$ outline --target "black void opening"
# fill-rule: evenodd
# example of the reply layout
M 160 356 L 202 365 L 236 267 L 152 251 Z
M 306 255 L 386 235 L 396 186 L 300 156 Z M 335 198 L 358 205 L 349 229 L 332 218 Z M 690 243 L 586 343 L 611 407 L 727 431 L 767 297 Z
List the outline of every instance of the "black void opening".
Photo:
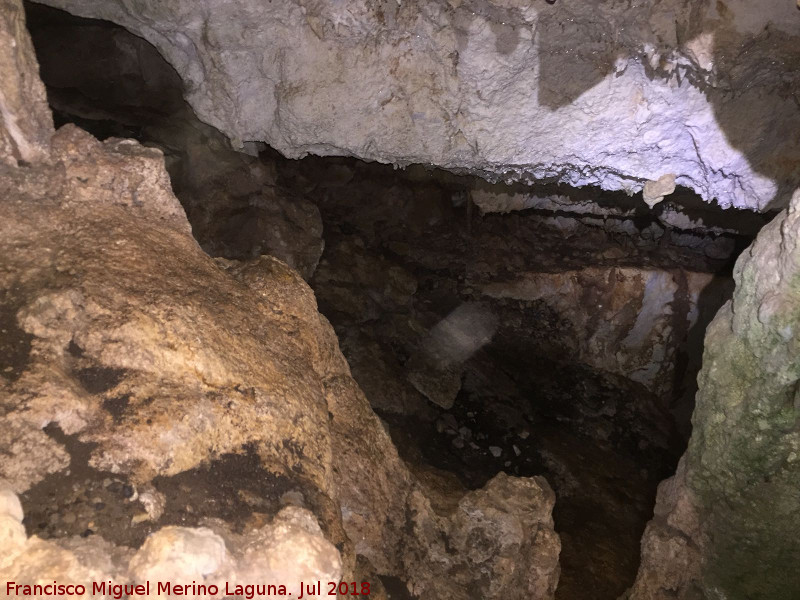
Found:
M 479 487 L 500 471 L 519 476 L 543 475 L 556 492 L 555 524 L 562 540 L 560 599 L 614 600 L 632 584 L 639 563 L 639 541 L 653 508 L 657 483 L 672 474 L 688 439 L 705 326 L 732 292 L 731 265 L 767 219 L 750 213 L 720 210 L 682 189 L 651 211 L 639 197 L 547 183 L 502 185 L 419 166 L 402 170 L 349 158 L 288 160 L 268 148 L 250 144 L 251 155 L 233 151 L 223 135 L 199 121 L 183 100 L 181 78 L 149 43 L 110 23 L 74 17 L 58 10 L 27 3 L 28 22 L 57 124 L 75 123 L 99 137 L 132 137 L 163 149 L 172 181 L 200 244 L 210 255 L 240 260 L 271 253 L 299 270 L 315 291 L 321 312 L 332 322 L 354 376 L 390 432 L 403 458 L 423 480 L 461 491 Z

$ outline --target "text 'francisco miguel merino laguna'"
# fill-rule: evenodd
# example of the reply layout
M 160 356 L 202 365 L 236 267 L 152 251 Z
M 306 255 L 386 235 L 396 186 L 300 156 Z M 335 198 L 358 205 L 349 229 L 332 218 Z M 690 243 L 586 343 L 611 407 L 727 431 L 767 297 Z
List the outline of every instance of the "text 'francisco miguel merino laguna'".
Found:
M 109 596 L 117 600 L 131 596 L 147 597 L 152 595 L 159 596 L 207 596 L 211 597 L 236 596 L 251 600 L 255 598 L 279 596 L 293 597 L 298 600 L 313 597 L 344 595 L 359 596 L 368 596 L 370 592 L 370 582 L 301 582 L 289 590 L 284 584 L 241 584 L 225 582 L 218 585 L 201 583 L 181 584 L 170 582 L 146 582 L 138 584 L 119 584 L 111 581 L 93 582 L 87 585 L 75 584 L 61 584 L 56 581 L 45 584 L 25 584 L 9 581 L 6 585 L 6 595 L 10 597 L 58 597 Z

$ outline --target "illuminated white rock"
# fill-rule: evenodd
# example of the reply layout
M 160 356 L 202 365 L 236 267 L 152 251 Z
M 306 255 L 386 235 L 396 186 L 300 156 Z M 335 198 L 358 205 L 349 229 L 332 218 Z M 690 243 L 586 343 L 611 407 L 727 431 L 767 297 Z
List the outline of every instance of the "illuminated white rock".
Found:
M 798 182 L 800 142 L 781 133 L 800 129 L 800 108 L 790 92 L 797 87 L 799 12 L 786 0 L 698 2 L 674 0 L 588 4 L 581 0 L 539 1 L 367 2 L 363 0 L 285 2 L 189 0 L 170 2 L 139 0 L 134 11 L 124 0 L 45 0 L 79 15 L 113 20 L 154 43 L 185 81 L 187 98 L 201 119 L 224 131 L 240 149 L 249 141 L 264 141 L 292 158 L 307 154 L 348 155 L 395 164 L 424 163 L 481 174 L 491 179 L 552 179 L 578 186 L 592 185 L 634 193 L 665 173 L 675 173 L 677 183 L 723 205 L 759 209 L 781 204 Z

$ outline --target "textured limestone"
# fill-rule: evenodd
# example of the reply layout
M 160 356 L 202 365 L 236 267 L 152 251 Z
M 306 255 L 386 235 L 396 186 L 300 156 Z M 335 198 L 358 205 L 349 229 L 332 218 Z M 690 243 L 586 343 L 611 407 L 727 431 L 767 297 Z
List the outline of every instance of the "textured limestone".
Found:
M 116 547 L 97 535 L 86 539 L 79 537 L 43 540 L 35 536 L 28 538 L 20 522 L 14 521 L 19 528 L 6 528 L 6 515 L 0 514 L 0 539 L 3 543 L 4 554 L 0 560 L 0 572 L 5 580 L 23 584 L 58 582 L 62 584 L 81 584 L 90 588 L 90 582 L 112 581 L 116 583 L 132 585 L 149 581 L 153 589 L 150 595 L 131 595 L 130 598 L 173 597 L 206 598 L 224 598 L 225 582 L 244 585 L 271 582 L 292 589 L 302 581 L 339 581 L 343 572 L 338 551 L 324 536 L 313 514 L 302 508 L 288 507 L 280 511 L 270 523 L 242 534 L 232 534 L 224 524 L 215 524 L 218 533 L 208 528 L 166 527 L 152 534 L 138 551 Z M 210 584 L 216 585 L 220 594 L 156 594 L 158 582 Z M 116 597 L 109 585 L 104 593 L 91 596 L 103 599 Z M 4 586 L 1 597 L 8 597 Z
M 789 207 L 762 231 L 750 249 L 739 258 L 734 273 L 736 288 L 732 301 L 726 304 L 708 328 L 691 441 L 683 460 L 685 468 L 661 490 L 655 518 L 642 542 L 643 566 L 630 597 L 635 600 L 667 598 L 744 598 L 786 600 L 800 595 L 800 579 L 797 574 L 798 544 L 797 482 L 800 477 L 797 386 L 800 375 L 796 332 L 800 322 L 800 244 L 800 192 Z
M 82 15 L 112 20 L 152 42 L 183 77 L 188 100 L 201 119 L 225 132 L 239 148 L 248 140 L 264 141 L 292 158 L 308 153 L 350 155 L 399 164 L 419 162 L 501 178 L 551 178 L 568 183 L 635 192 L 667 173 L 677 174 L 676 182 L 722 204 L 758 209 L 784 204 L 796 183 L 800 146 L 794 138 L 780 134 L 800 127 L 800 110 L 792 93 L 796 83 L 798 9 L 786 0 L 769 0 L 755 4 L 741 0 L 649 0 L 632 5 L 622 0 L 588 4 L 580 0 L 538 1 L 337 2 L 308 1 L 265 3 L 251 0 L 162 3 L 153 1 L 47 0 L 48 4 Z
M 49 140 L 53 132 L 52 117 L 48 108 L 44 86 L 38 76 L 38 67 L 30 38 L 24 34 L 25 28 L 24 12 L 20 4 L 14 0 L 3 0 L 0 5 L 0 79 L 4 82 L 0 91 L 0 160 L 14 166 L 19 160 L 30 163 L 45 159 Z
M 512 593 L 521 598 L 552 597 L 558 580 L 558 554 L 561 547 L 556 535 L 550 529 L 549 512 L 555 501 L 555 496 L 544 478 L 516 478 L 500 473 L 487 483 L 485 488 L 465 495 L 447 519 L 419 520 L 414 524 L 418 536 L 426 541 L 427 555 L 422 557 L 419 566 L 428 561 L 443 563 L 450 551 L 466 558 L 463 562 L 448 565 L 445 579 L 433 579 L 415 584 L 411 589 L 420 597 L 447 598 L 455 587 L 460 597 L 498 600 Z M 411 510 L 421 513 L 428 511 L 428 501 L 416 493 L 411 502 Z M 480 581 L 480 587 L 475 588 L 475 581 Z
M 0 514 L 11 517 L 21 523 L 23 519 L 23 511 L 18 498 L 8 482 L 4 480 L 0 480 Z
M 8 261 L 3 287 L 15 291 L 7 301 L 17 303 L 16 317 L 23 331 L 37 338 L 32 364 L 16 383 L 14 399 L 30 394 L 11 416 L 21 430 L 42 438 L 42 449 L 47 455 L 47 436 L 40 432 L 42 424 L 57 419 L 65 433 L 79 432 L 101 446 L 92 459 L 93 466 L 107 470 L 137 472 L 144 478 L 183 471 L 210 457 L 254 440 L 248 423 L 259 423 L 274 430 L 301 431 L 295 420 L 308 427 L 324 424 L 324 412 L 312 400 L 316 384 L 296 366 L 303 364 L 301 348 L 266 350 L 255 335 L 245 338 L 240 331 L 258 332 L 263 340 L 281 331 L 258 317 L 260 311 L 238 309 L 245 320 L 241 330 L 195 325 L 186 330 L 181 324 L 219 318 L 215 306 L 246 296 L 246 289 L 233 287 L 216 296 L 208 292 L 209 286 L 227 279 L 200 251 L 190 236 L 183 212 L 169 188 L 159 152 L 119 140 L 104 146 L 72 128 L 61 131 L 54 142 L 61 154 L 65 180 L 80 182 L 63 190 L 63 197 L 42 199 L 34 212 L 27 207 L 34 199 L 9 193 L 15 180 L 5 179 L 10 200 L 4 235 L 6 248 L 35 239 L 30 223 L 48 220 L 47 213 L 58 209 L 71 216 L 52 221 L 55 232 L 38 225 L 37 236 L 52 235 L 62 243 L 31 258 L 5 251 Z M 121 228 L 126 208 L 135 210 L 145 197 L 148 203 L 145 214 L 153 220 L 150 230 Z M 125 395 L 131 410 L 113 420 L 92 393 L 108 398 Z M 324 438 L 310 435 L 308 444 L 300 441 L 297 452 L 323 457 L 326 452 Z M 85 369 L 108 369 L 108 380 L 95 389 L 80 378 Z M 168 263 L 158 276 L 152 267 L 181 249 L 194 257 Z M 285 465 L 286 451 L 266 441 L 260 451 Z M 131 298 L 149 297 L 153 308 L 146 312 L 132 309 Z M 193 277 L 170 289 L 164 282 L 179 280 L 184 269 L 193 269 Z M 322 482 L 327 460 L 321 459 L 312 477 Z M 14 482 L 19 490 L 31 484 L 20 474 Z M 238 392 L 235 387 L 249 379 L 251 392 Z M 262 365 L 255 380 L 248 359 Z M 281 372 L 291 361 L 295 366 L 290 379 Z M 221 410 L 219 396 L 231 403 L 229 410 Z M 295 382 L 306 389 L 300 393 L 290 391 Z M 109 269 L 107 261 L 126 268 Z M 69 394 L 58 393 L 65 385 Z
M 513 478 L 505 507 L 472 522 L 472 511 L 442 530 L 441 545 L 431 549 L 420 531 L 440 521 L 422 485 L 408 470 L 349 372 L 330 324 L 318 313 L 314 295 L 296 271 L 271 256 L 243 262 L 209 258 L 193 239 L 184 212 L 170 188 L 161 151 L 113 138 L 102 143 L 74 126 L 64 126 L 49 141 L 50 153 L 36 165 L 13 160 L 15 149 L 2 148 L 0 170 L 0 326 L 0 476 L 8 480 L 1 490 L 2 579 L 80 581 L 174 575 L 235 578 L 269 575 L 282 580 L 333 580 L 354 575 L 357 553 L 370 562 L 360 571 L 396 576 L 418 590 L 444 586 L 443 597 L 467 600 L 474 594 L 550 599 L 557 580 L 558 536 L 552 531 L 552 498 L 543 482 Z M 45 488 L 69 505 L 73 473 L 119 485 L 123 497 L 115 508 L 126 518 L 141 504 L 148 517 L 133 516 L 130 526 L 94 524 L 84 538 L 66 533 L 25 539 L 15 498 L 8 491 L 25 492 L 23 506 L 40 509 Z M 185 508 L 205 469 L 221 463 L 235 466 L 199 490 L 221 500 L 194 517 Z M 449 552 L 450 543 L 485 522 L 487 546 L 503 552 L 502 556 Z M 151 535 L 143 545 L 124 536 L 148 519 Z M 524 512 L 523 536 L 507 542 L 505 522 L 516 523 Z M 549 556 L 538 571 L 528 573 L 526 556 Z M 63 505 L 53 516 L 66 526 L 77 518 Z M 266 482 L 259 496 L 244 487 L 250 481 Z M 201 528 L 170 528 L 192 517 Z M 241 516 L 225 510 L 225 506 L 244 504 Z M 457 583 L 444 576 L 453 570 L 463 573 Z M 466 493 L 453 486 L 452 504 Z M 31 47 L 21 29 L 12 34 Z M 502 569 L 501 585 L 489 586 Z
M 641 554 L 642 560 L 634 587 L 623 597 L 633 600 L 658 600 L 675 597 L 687 600 L 701 600 L 705 598 L 700 585 L 702 565 L 708 542 L 702 528 L 696 499 L 686 482 L 686 460 L 682 459 L 679 465 L 676 474 L 660 484 L 653 518 L 648 524 L 642 538 Z
M 88 462 L 95 469 L 127 474 L 138 485 L 191 470 L 222 455 L 253 447 L 264 470 L 289 480 L 315 512 L 333 541 L 343 541 L 338 502 L 349 539 L 384 572 L 401 576 L 420 589 L 442 579 L 443 570 L 464 565 L 465 555 L 441 556 L 433 566 L 407 557 L 426 554 L 426 541 L 405 533 L 412 523 L 437 519 L 431 511 L 409 517 L 411 494 L 426 498 L 407 470 L 354 381 L 338 349 L 332 329 L 318 313 L 313 295 L 297 273 L 276 259 L 264 257 L 249 263 L 209 259 L 191 238 L 179 205 L 169 190 L 159 152 L 128 141 L 110 140 L 103 145 L 74 127 L 65 127 L 53 137 L 53 164 L 35 171 L 12 168 L 0 182 L 4 194 L 3 267 L 4 307 L 19 339 L 30 343 L 32 351 L 4 377 L 3 453 L 10 457 L 0 468 L 16 490 L 23 491 L 69 465 L 70 453 L 41 429 L 44 424 L 56 422 L 64 433 L 95 445 Z M 557 556 L 557 537 L 532 542 Z M 555 564 L 545 579 L 558 579 Z M 347 515 L 362 514 L 361 526 Z M 121 410 L 111 408 L 124 397 Z M 329 431 L 331 414 L 337 425 Z M 353 568 L 345 556 L 344 570 Z M 453 597 L 469 597 L 456 590 Z
M 645 185 L 643 191 L 643 200 L 651 209 L 656 205 L 664 200 L 664 197 L 674 192 L 676 187 L 676 174 L 666 174 L 654 181 L 648 181 Z
M 635 217 L 643 215 L 641 203 L 633 198 L 621 198 L 618 194 L 611 202 L 596 193 L 572 189 L 569 194 L 543 193 L 535 188 L 525 190 L 515 186 L 508 186 L 507 191 L 500 191 L 497 186 L 490 186 L 484 183 L 470 190 L 469 197 L 482 214 L 501 213 L 530 209 L 565 215 L 560 221 L 565 229 L 570 229 L 570 222 L 579 219 L 585 223 L 593 223 L 610 232 L 647 237 L 648 233 L 635 224 Z M 659 207 L 657 211 L 650 212 L 664 227 L 715 235 L 729 233 L 754 237 L 767 217 L 745 211 L 716 211 L 711 207 L 701 207 L 695 198 L 690 198 L 684 193 Z M 651 202 L 658 198 L 657 204 L 664 200 L 663 194 L 676 192 L 671 176 L 663 185 L 654 186 Z M 658 238 L 658 232 L 652 231 L 651 235 Z
M 201 579 L 216 572 L 227 558 L 227 551 L 224 540 L 207 528 L 192 529 L 179 527 L 164 527 L 149 537 L 138 551 L 130 563 L 130 568 L 141 581 L 169 581 L 174 578 L 177 582 L 185 579 Z
M 240 535 L 232 534 L 224 527 L 217 526 L 219 534 L 208 528 L 165 527 L 151 536 L 132 558 L 127 568 L 132 581 L 195 581 L 216 584 L 223 591 L 226 581 L 243 585 L 268 582 L 278 585 L 283 583 L 293 594 L 300 581 L 338 581 L 342 575 L 342 564 L 337 550 L 324 536 L 314 516 L 307 510 L 296 507 L 287 507 L 278 513 L 271 523 Z M 215 597 L 225 597 L 223 592 Z
M 0 479 L 0 539 L 3 543 L 4 552 L 0 560 L 0 568 L 5 568 L 22 552 L 27 538 L 23 524 L 23 512 L 19 499 L 5 480 Z

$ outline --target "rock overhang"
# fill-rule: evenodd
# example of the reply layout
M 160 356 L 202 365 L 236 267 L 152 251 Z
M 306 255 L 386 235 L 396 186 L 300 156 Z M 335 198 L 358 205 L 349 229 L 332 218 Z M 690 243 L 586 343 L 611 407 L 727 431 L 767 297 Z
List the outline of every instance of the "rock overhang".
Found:
M 738 0 L 691 2 L 684 0 L 590 3 L 562 0 L 552 5 L 540 0 L 417 2 L 252 2 L 147 2 L 48 0 L 44 3 L 78 14 L 117 22 L 154 44 L 183 77 L 187 99 L 202 120 L 218 128 L 239 148 L 249 141 L 265 142 L 292 159 L 310 154 L 347 155 L 403 166 L 417 162 L 480 175 L 490 180 L 551 181 L 639 193 L 648 181 L 675 174 L 676 182 L 723 206 L 761 211 L 782 207 L 798 182 L 800 140 L 786 133 L 800 129 L 800 104 L 792 90 L 796 85 L 800 13 L 791 2 L 772 0 L 754 5 Z

